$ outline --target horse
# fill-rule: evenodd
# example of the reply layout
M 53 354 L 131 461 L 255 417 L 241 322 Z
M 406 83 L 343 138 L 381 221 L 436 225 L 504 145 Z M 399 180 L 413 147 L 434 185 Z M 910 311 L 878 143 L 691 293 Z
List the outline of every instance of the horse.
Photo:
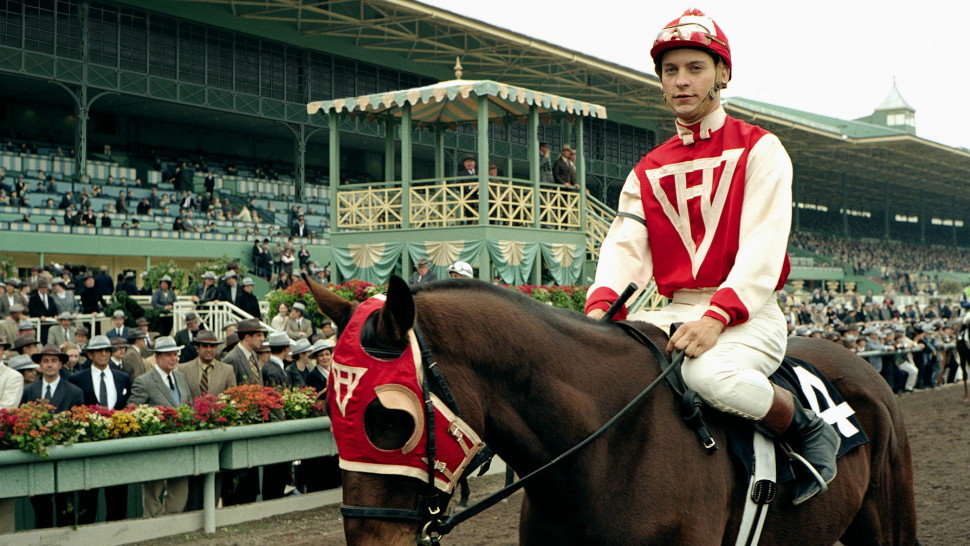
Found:
M 661 373 L 650 351 L 615 326 L 543 304 L 505 288 L 470 279 L 451 279 L 410 287 L 396 275 L 390 279 L 384 305 L 368 319 L 360 340 L 368 353 L 399 354 L 408 348 L 408 330 L 418 326 L 468 425 L 521 476 L 541 466 L 589 436 Z M 661 386 L 593 443 L 539 475 L 524 490 L 518 537 L 521 544 L 734 544 L 748 483 L 724 449 L 708 455 L 682 421 L 672 389 Z M 825 373 L 853 409 L 869 440 L 839 459 L 837 476 L 827 492 L 798 507 L 791 504 L 791 485 L 781 483 L 761 534 L 764 544 L 917 544 L 911 453 L 903 420 L 890 388 L 868 363 L 838 345 L 823 340 L 796 338 L 790 340 L 788 354 L 812 364 Z M 343 470 L 343 504 L 412 510 L 426 483 L 414 478 Z M 346 543 L 353 545 L 413 544 L 421 531 L 421 523 L 369 517 L 344 517 Z M 402 445 L 417 425 L 410 417 L 398 415 L 368 427 L 367 433 L 374 444 Z M 343 330 L 356 308 L 324 287 L 306 279 L 319 308 Z M 712 413 L 708 423 L 715 440 L 725 446 L 725 418 Z M 636 325 L 662 348 L 667 336 L 656 327 L 642 322 Z

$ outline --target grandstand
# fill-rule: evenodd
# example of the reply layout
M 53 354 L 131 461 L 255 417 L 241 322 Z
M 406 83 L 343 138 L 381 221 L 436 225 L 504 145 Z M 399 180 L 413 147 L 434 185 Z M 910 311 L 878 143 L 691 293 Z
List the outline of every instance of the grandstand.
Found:
M 628 170 L 641 155 L 673 133 L 656 77 L 417 2 L 360 0 L 309 6 L 295 0 L 279 0 L 271 6 L 215 0 L 141 2 L 68 0 L 61 2 L 5 2 L 0 8 L 5 23 L 0 30 L 0 96 L 4 96 L 0 133 L 6 145 L 0 155 L 8 184 L 22 174 L 29 187 L 38 187 L 38 170 L 54 177 L 55 187 L 28 193 L 26 207 L 14 202 L 0 206 L 0 229 L 9 234 L 2 245 L 21 268 L 53 261 L 143 269 L 155 260 L 174 259 L 183 266 L 212 255 L 247 256 L 257 227 L 260 235 L 288 233 L 294 204 L 302 207 L 316 238 L 303 240 L 318 263 L 332 263 L 331 234 L 346 231 L 336 224 L 332 190 L 401 180 L 401 136 L 364 116 L 343 118 L 333 128 L 326 117 L 308 113 L 306 103 L 419 87 L 450 79 L 455 57 L 460 57 L 468 78 L 492 79 L 605 106 L 611 116 L 539 123 L 536 136 L 556 149 L 584 134 L 581 151 L 590 198 L 574 230 L 586 235 L 588 252 L 583 281 L 588 281 L 597 245 Z M 731 115 L 756 122 L 781 136 L 795 163 L 795 230 L 858 237 L 966 247 L 969 197 L 961 187 L 970 174 L 970 153 L 915 137 L 911 123 L 895 126 L 892 108 L 906 103 L 889 99 L 865 119 L 851 121 L 733 97 L 725 103 Z M 110 210 L 120 189 L 131 190 L 134 203 L 151 189 L 179 198 L 170 176 L 184 162 L 194 173 L 190 188 L 199 194 L 206 171 L 216 176 L 216 196 L 232 205 L 223 219 L 205 220 L 206 232 L 172 231 L 177 205 L 139 219 L 140 229 L 131 229 L 135 215 L 109 211 L 112 228 L 69 227 L 45 203 L 70 189 L 77 193 L 102 188 L 102 196 L 90 198 L 93 211 Z M 452 176 L 461 157 L 480 148 L 477 128 L 465 125 L 444 134 L 439 162 L 434 132 L 415 127 L 411 162 L 415 181 Z M 528 122 L 512 119 L 488 125 L 487 146 L 507 178 L 529 180 Z M 339 181 L 333 180 L 328 145 L 333 129 L 341 134 Z M 231 219 L 244 204 L 260 218 L 256 224 Z M 523 241 L 558 236 L 521 232 Z M 408 274 L 406 258 L 389 271 Z

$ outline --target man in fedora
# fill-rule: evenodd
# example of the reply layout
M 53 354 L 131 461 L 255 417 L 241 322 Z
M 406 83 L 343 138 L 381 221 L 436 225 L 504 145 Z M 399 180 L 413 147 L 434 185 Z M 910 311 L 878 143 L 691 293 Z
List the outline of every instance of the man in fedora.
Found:
M 68 361 L 68 355 L 64 353 L 53 344 L 48 344 L 39 352 L 31 356 L 32 361 L 39 365 L 40 379 L 29 385 L 23 392 L 21 403 L 31 402 L 43 399 L 55 407 L 55 411 L 60 412 L 69 411 L 72 407 L 83 404 L 83 394 L 80 388 L 61 378 L 60 369 Z M 70 501 L 73 494 L 59 493 L 55 495 L 32 495 L 31 500 L 35 516 L 35 526 L 39 529 L 75 524 L 75 520 Z M 54 509 L 52 513 L 52 501 Z
M 261 319 L 261 315 L 258 298 L 253 294 L 254 286 L 254 280 L 248 277 L 242 280 L 242 291 L 237 297 L 236 305 L 243 311 L 249 314 L 256 319 Z
M 195 348 L 192 344 L 196 334 L 200 328 L 201 322 L 198 316 L 195 312 L 189 311 L 185 316 L 185 327 L 174 334 L 174 338 L 176 343 L 184 348 L 180 354 L 180 361 L 183 363 L 193 359 L 198 356 Z
M 145 334 L 144 339 L 145 349 L 142 353 L 142 357 L 144 358 L 150 355 L 150 351 L 146 350 L 152 346 L 155 338 L 158 337 L 158 332 L 149 332 L 149 322 L 145 317 L 136 318 L 136 329 L 141 331 Z
M 237 274 L 231 270 L 225 273 L 224 277 L 225 285 L 220 288 L 218 299 L 229 303 L 235 305 L 238 297 L 241 292 L 239 288 Z
M 281 387 L 290 387 L 293 383 L 285 370 L 286 364 L 286 360 L 294 343 L 286 333 L 282 332 L 272 332 L 268 337 L 268 342 L 270 349 L 271 355 L 268 363 L 262 367 L 261 373 L 264 386 Z
M 416 271 L 411 275 L 409 282 L 410 285 L 420 284 L 437 280 L 436 274 L 430 270 L 430 261 L 426 258 L 420 258 L 415 265 Z
M 239 341 L 234 349 L 226 355 L 224 362 L 233 366 L 237 384 L 257 384 L 262 385 L 262 378 L 255 352 L 265 339 L 266 331 L 256 319 L 247 319 L 237 323 L 237 334 Z
M 70 377 L 69 381 L 83 391 L 85 405 L 99 405 L 111 409 L 119 410 L 126 407 L 131 393 L 131 379 L 129 375 L 110 366 L 112 347 L 110 340 L 104 335 L 98 335 L 91 339 L 85 348 L 90 364 L 89 368 L 81 370 Z M 116 521 L 125 519 L 127 515 L 127 505 L 128 485 L 104 487 L 106 514 L 106 521 Z M 94 523 L 97 512 L 99 489 L 93 489 L 79 492 L 78 524 Z
M 39 351 L 39 344 L 35 337 L 31 334 L 25 334 L 17 337 L 14 341 L 13 346 L 13 350 L 16 354 L 29 356 Z
M 218 300 L 219 292 L 216 283 L 216 274 L 211 271 L 206 271 L 202 276 L 203 284 L 197 287 L 195 293 L 191 298 L 193 302 L 200 305 L 209 303 Z
M 134 381 L 129 402 L 136 405 L 141 404 L 159 405 L 174 408 L 183 404 L 192 405 L 193 397 L 186 375 L 177 370 L 179 357 L 178 352 L 183 348 L 177 345 L 174 339 L 166 336 L 158 339 L 153 350 L 157 365 L 153 370 L 140 376 Z M 188 496 L 188 478 L 183 477 L 171 479 L 151 481 L 143 484 L 143 504 L 145 516 L 156 517 L 167 514 L 181 513 L 185 508 Z
M 0 358 L 0 409 L 10 409 L 18 406 L 21 399 L 24 387 L 24 380 L 22 375 L 2 362 L 3 358 Z M 7 348 L 8 342 L 0 339 L 0 351 Z
M 48 332 L 48 343 L 59 347 L 65 342 L 69 341 L 73 342 L 75 338 L 76 329 L 73 325 L 73 318 L 69 312 L 63 312 L 58 317 L 59 326 L 52 326 Z
M 306 339 L 313 333 L 313 327 L 310 320 L 305 317 L 306 311 L 306 307 L 304 303 L 298 301 L 293 304 L 290 311 L 290 315 L 284 324 L 284 331 L 292 340 Z
M 146 333 L 143 330 L 135 328 L 129 333 L 128 340 L 130 344 L 127 348 L 122 359 L 122 367 L 123 371 L 131 376 L 133 380 L 150 370 L 146 366 L 144 356 L 145 352 L 149 352 L 145 346 Z
M 125 338 L 116 337 L 110 339 L 111 346 L 112 346 L 109 364 L 114 370 L 124 371 L 123 359 L 127 351 L 128 345 Z
M 208 330 L 201 330 L 192 342 L 197 346 L 198 358 L 179 365 L 178 370 L 184 373 L 194 399 L 208 394 L 219 395 L 227 389 L 236 386 L 236 376 L 233 367 L 216 359 L 217 350 L 219 341 L 214 333 Z
M 126 315 L 124 311 L 119 309 L 115 311 L 112 316 L 113 326 L 106 334 L 109 339 L 118 338 L 126 340 L 130 330 L 125 324 Z

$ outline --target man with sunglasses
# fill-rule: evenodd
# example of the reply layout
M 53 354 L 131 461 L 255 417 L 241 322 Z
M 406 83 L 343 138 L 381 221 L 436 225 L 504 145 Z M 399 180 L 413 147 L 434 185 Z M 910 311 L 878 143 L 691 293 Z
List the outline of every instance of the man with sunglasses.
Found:
M 689 10 L 662 29 L 650 50 L 666 103 L 675 115 L 676 135 L 647 154 L 629 175 L 621 193 L 618 215 L 602 245 L 595 281 L 587 297 L 586 313 L 593 318 L 601 317 L 630 281 L 644 287 L 653 277 L 660 293 L 674 301 L 663 310 L 631 316 L 668 329 L 671 324 L 683 323 L 671 336 L 666 350 L 684 350 L 683 376 L 688 386 L 716 409 L 757 422 L 761 428 L 791 444 L 821 476 L 817 479 L 807 473 L 798 481 L 793 502 L 799 505 L 823 491 L 836 474 L 836 454 L 841 441 L 833 428 L 786 391 L 767 379 L 779 366 L 787 346 L 787 326 L 773 294 L 784 286 L 790 269 L 787 251 L 792 205 L 792 163 L 778 138 L 765 130 L 727 116 L 720 102 L 720 93 L 733 76 L 730 45 L 723 31 L 700 10 Z M 615 318 L 627 318 L 625 308 Z

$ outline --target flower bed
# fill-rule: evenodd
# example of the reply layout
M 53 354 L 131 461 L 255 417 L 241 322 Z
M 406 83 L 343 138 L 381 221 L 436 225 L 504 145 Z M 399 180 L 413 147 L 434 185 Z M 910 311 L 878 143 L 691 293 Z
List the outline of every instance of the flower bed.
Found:
M 31 402 L 10 410 L 0 410 L 0 449 L 16 449 L 45 456 L 51 446 L 121 438 L 138 437 L 325 416 L 325 402 L 318 399 L 314 389 L 307 387 L 277 391 L 272 388 L 255 385 L 242 385 L 228 389 L 218 396 L 209 395 L 195 399 L 192 405 L 182 405 L 176 408 L 144 405 L 132 405 L 122 410 L 112 410 L 99 406 L 76 406 L 69 411 L 57 413 L 52 406 L 43 401 Z

